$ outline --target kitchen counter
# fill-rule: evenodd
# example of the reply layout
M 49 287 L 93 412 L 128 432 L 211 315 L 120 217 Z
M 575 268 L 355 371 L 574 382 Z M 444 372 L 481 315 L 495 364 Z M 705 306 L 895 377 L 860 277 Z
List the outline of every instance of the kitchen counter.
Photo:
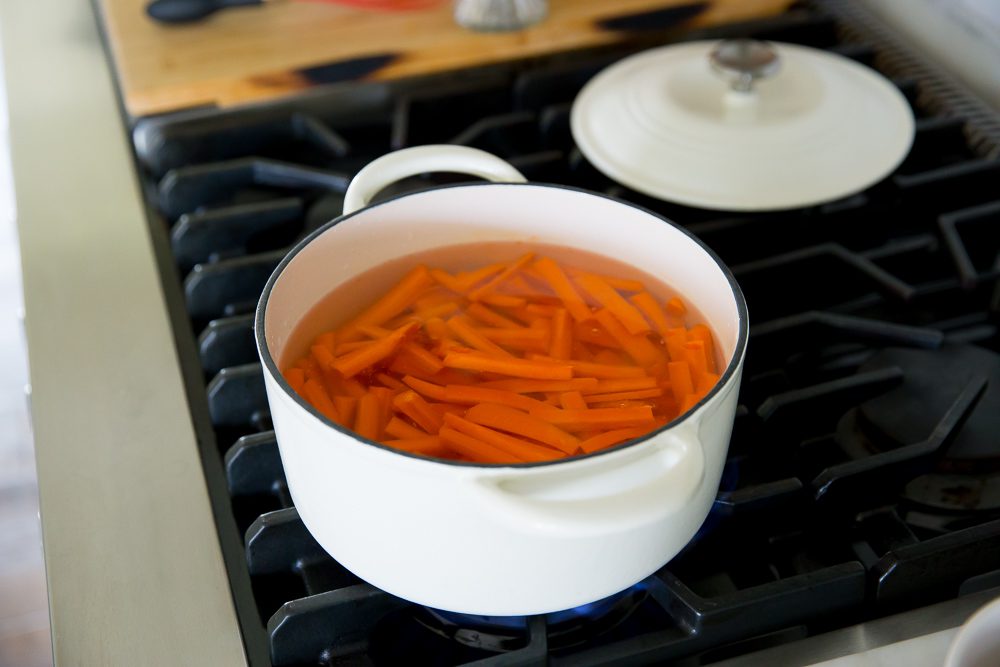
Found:
M 12 163 L 22 261 L 33 418 L 55 662 L 65 665 L 244 665 L 243 650 L 179 373 L 128 142 L 92 9 L 88 3 L 51 0 L 11 0 L 0 3 L 0 32 L 9 103 Z

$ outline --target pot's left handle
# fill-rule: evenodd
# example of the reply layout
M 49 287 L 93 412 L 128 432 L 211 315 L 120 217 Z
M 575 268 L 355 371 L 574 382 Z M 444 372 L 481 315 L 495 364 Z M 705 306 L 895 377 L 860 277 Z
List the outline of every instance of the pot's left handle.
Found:
M 402 149 L 385 155 L 373 161 L 360 170 L 352 180 L 345 195 L 343 213 L 348 214 L 366 206 L 374 195 L 390 184 L 408 177 L 431 172 L 446 172 L 467 174 L 495 182 L 522 183 L 528 181 L 517 169 L 497 156 L 476 148 L 452 145 L 428 145 Z

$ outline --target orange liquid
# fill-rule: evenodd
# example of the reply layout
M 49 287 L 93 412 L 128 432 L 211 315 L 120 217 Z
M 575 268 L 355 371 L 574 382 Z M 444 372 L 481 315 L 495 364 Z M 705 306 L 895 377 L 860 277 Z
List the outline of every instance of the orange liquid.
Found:
M 590 452 L 629 439 L 673 420 L 708 391 L 724 365 L 716 345 L 708 341 L 708 353 L 698 340 L 716 338 L 704 324 L 701 313 L 668 285 L 620 261 L 589 252 L 559 246 L 519 242 L 490 242 L 437 248 L 387 262 L 340 285 L 313 307 L 294 329 L 277 363 L 296 390 L 327 415 L 314 398 L 327 405 L 332 419 L 369 437 L 417 454 L 494 463 L 534 461 Z M 511 264 L 527 253 L 535 254 L 526 267 L 487 292 L 493 297 L 528 299 L 529 307 L 485 304 L 492 312 L 521 327 L 516 334 L 474 316 L 484 303 L 448 292 L 432 281 L 421 294 L 454 302 L 458 308 L 442 314 L 434 329 L 425 322 L 406 331 L 404 340 L 426 349 L 449 368 L 414 379 L 413 365 L 394 361 L 402 346 L 370 367 L 350 372 L 347 386 L 331 364 L 363 346 L 378 331 L 344 336 L 341 328 L 386 294 L 418 265 L 444 270 L 452 277 L 495 263 Z M 524 386 L 522 378 L 497 371 L 458 367 L 461 356 L 483 357 L 531 359 L 530 363 L 566 365 L 567 361 L 537 362 L 535 355 L 553 355 L 595 364 L 627 367 L 630 378 L 587 378 L 589 371 L 576 368 L 568 385 L 583 391 L 527 391 L 526 386 L 548 388 L 541 379 Z M 554 259 L 593 313 L 604 312 L 580 323 L 562 313 L 570 331 L 562 346 L 553 343 L 552 328 L 557 327 L 555 314 L 566 305 L 532 266 L 541 256 Z M 631 320 L 620 308 L 604 307 L 585 273 L 602 277 L 633 308 Z M 504 390 L 486 402 L 507 403 L 482 407 L 470 402 L 462 386 Z M 661 313 L 658 324 L 631 298 L 638 293 L 630 282 L 639 282 Z M 318 356 L 315 346 L 319 334 L 341 329 L 331 355 Z M 379 325 L 383 329 L 402 328 L 419 307 L 415 306 Z M 445 321 L 456 316 L 475 327 L 476 342 Z M 636 314 L 650 331 L 637 333 Z M 308 392 L 303 390 L 303 378 L 314 380 Z M 572 421 L 593 418 L 611 421 L 596 423 Z M 639 421 L 613 421 L 628 414 Z M 640 410 L 650 410 L 649 420 L 636 414 Z M 547 423 L 548 431 L 537 427 L 536 419 Z M 452 393 L 447 401 L 442 394 L 446 385 Z M 621 322 L 631 323 L 632 333 L 627 332 Z M 413 392 L 417 406 L 407 402 Z M 489 276 L 475 286 L 490 282 Z

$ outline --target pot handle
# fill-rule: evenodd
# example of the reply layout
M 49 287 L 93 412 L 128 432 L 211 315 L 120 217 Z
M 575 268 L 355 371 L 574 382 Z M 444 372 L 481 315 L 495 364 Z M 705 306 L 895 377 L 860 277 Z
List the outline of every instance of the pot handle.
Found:
M 594 457 L 586 468 L 561 469 L 559 465 L 538 469 L 537 474 L 480 477 L 475 480 L 475 488 L 485 511 L 501 516 L 522 530 L 569 537 L 579 537 L 617 532 L 658 521 L 681 511 L 703 485 L 705 477 L 705 459 L 697 419 L 689 419 L 654 437 L 650 447 L 637 456 L 621 459 Z
M 465 146 L 447 145 L 427 145 L 401 149 L 378 158 L 367 165 L 356 174 L 349 185 L 344 198 L 343 213 L 348 214 L 366 206 L 374 195 L 390 184 L 408 177 L 431 172 L 446 172 L 467 174 L 495 182 L 507 182 L 522 183 L 528 181 L 517 169 L 497 156 L 482 150 Z

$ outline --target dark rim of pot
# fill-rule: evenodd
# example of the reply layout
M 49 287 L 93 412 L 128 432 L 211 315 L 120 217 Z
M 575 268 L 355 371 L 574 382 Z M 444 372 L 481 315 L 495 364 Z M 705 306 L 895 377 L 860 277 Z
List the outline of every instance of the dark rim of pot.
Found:
M 283 390 L 301 407 L 326 425 L 358 442 L 404 456 L 427 462 L 456 466 L 496 468 L 530 468 L 555 465 L 604 455 L 640 444 L 662 432 L 686 421 L 703 405 L 719 393 L 736 373 L 745 352 L 748 339 L 748 313 L 745 298 L 740 287 L 729 269 L 712 250 L 688 230 L 656 212 L 618 198 L 567 185 L 540 183 L 509 183 L 474 182 L 447 185 L 420 191 L 401 194 L 367 206 L 328 222 L 304 238 L 291 249 L 273 271 L 264 288 L 255 313 L 254 331 L 257 347 L 265 368 L 275 379 Z M 312 241 L 335 226 L 373 208 L 386 205 L 404 198 L 428 193 L 433 191 L 469 187 L 555 188 L 609 200 L 641 211 L 675 228 L 694 242 L 713 260 L 728 281 L 736 303 L 739 319 L 739 332 L 736 347 L 726 369 L 711 391 L 685 413 L 674 420 L 638 438 L 594 452 L 547 461 L 518 463 L 479 463 L 427 457 L 403 451 L 363 437 L 327 418 L 295 392 L 280 372 L 267 346 L 264 326 L 266 308 L 273 288 L 286 266 Z

